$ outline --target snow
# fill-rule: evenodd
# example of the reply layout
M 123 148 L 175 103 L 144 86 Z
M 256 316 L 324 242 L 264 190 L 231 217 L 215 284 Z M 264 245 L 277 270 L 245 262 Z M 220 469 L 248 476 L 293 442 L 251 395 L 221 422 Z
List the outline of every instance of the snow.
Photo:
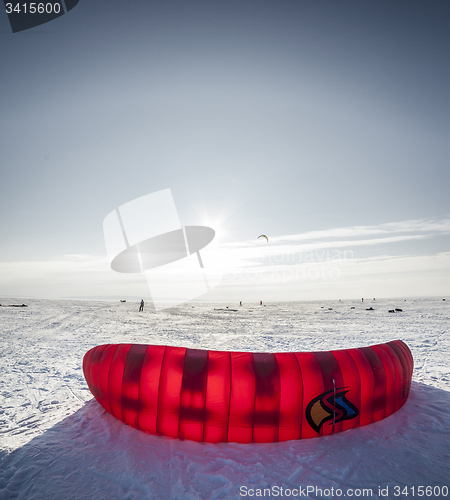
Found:
M 259 302 L 242 304 L 190 303 L 153 313 L 139 313 L 136 302 L 27 300 L 28 308 L 0 307 L 0 499 L 198 499 L 243 498 L 252 494 L 283 498 L 281 491 L 305 498 L 337 498 L 364 495 L 363 489 L 370 489 L 374 498 L 398 498 L 395 486 L 408 487 L 409 496 L 418 496 L 418 487 L 436 487 L 431 498 L 450 498 L 450 476 L 450 342 L 448 328 L 450 303 L 439 298 L 381 300 L 273 303 L 259 307 Z M 406 342 L 414 355 L 415 366 L 410 398 L 402 409 L 381 422 L 323 438 L 270 444 L 200 443 L 150 435 L 127 426 L 110 415 L 94 400 L 86 385 L 80 364 L 87 349 L 103 343 L 149 343 L 209 349 L 277 352 L 321 350 L 357 347 L 398 339 Z M 24 299 L 2 299 L 1 304 L 21 304 Z M 387 313 L 399 307 L 403 312 Z

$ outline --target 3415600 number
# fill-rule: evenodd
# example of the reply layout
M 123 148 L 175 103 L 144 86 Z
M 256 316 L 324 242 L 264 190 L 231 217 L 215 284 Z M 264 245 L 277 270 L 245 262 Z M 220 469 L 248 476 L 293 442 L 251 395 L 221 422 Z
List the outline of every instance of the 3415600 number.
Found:
M 394 496 L 397 497 L 401 496 L 424 497 L 422 496 L 438 498 L 447 497 L 449 494 L 449 488 L 446 486 L 439 487 L 441 486 L 409 486 L 402 487 L 398 486 L 394 486 Z
M 15 6 L 11 3 L 6 3 L 6 10 L 7 14 L 17 13 L 30 14 L 34 14 L 36 13 L 41 14 L 45 13 L 49 14 L 53 13 L 57 14 L 60 13 L 61 6 L 60 3 L 37 3 L 33 2 L 28 4 L 26 3 L 21 4 L 19 3 L 15 4 Z

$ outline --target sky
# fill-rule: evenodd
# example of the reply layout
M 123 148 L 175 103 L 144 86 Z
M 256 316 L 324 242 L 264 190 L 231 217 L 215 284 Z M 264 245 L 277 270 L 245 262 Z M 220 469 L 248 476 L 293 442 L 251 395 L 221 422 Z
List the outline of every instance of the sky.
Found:
M 103 219 L 114 209 L 138 198 L 170 187 L 182 225 L 212 226 L 222 250 L 223 281 L 203 298 L 207 300 L 296 300 L 450 294 L 449 107 L 450 5 L 447 0 L 419 1 L 302 0 L 156 1 L 83 0 L 64 16 L 42 26 L 12 34 L 6 13 L 0 14 L 1 91 L 0 96 L 0 297 L 148 297 L 145 277 L 115 273 L 108 264 L 103 233 Z M 143 213 L 140 221 L 143 227 L 161 215 Z M 269 242 L 257 238 L 261 234 L 269 235 Z

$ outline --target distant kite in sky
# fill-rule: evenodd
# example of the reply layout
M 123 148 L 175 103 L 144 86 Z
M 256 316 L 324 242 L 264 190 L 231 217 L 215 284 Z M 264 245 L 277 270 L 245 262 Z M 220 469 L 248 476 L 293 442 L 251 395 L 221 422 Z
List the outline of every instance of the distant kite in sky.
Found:
M 262 237 L 265 238 L 266 238 L 267 242 L 269 241 L 267 236 L 264 234 L 260 234 L 262 235 L 258 236 L 258 239 Z

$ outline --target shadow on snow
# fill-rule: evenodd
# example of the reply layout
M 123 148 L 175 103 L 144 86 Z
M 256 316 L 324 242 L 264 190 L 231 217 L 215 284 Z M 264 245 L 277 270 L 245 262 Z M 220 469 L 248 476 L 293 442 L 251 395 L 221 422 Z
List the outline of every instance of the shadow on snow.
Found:
M 322 488 L 372 488 L 372 498 L 378 498 L 378 487 L 444 485 L 448 483 L 450 438 L 450 393 L 424 384 L 413 382 L 409 401 L 397 413 L 378 423 L 331 436 L 314 439 L 263 444 L 199 443 L 149 435 L 125 425 L 110 415 L 93 399 L 79 410 L 11 454 L 0 455 L 0 499 L 74 499 L 109 498 L 113 499 L 162 498 L 195 499 L 240 498 L 239 487 L 257 488 L 315 486 Z M 309 498 L 321 498 L 313 494 Z

